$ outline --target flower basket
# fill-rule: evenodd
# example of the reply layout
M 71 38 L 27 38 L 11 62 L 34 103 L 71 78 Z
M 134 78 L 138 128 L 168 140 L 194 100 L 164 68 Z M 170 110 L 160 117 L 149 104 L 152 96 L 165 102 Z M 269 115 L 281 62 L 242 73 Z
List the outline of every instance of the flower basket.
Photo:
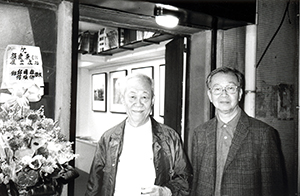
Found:
M 44 108 L 42 107 L 38 110 L 32 110 L 26 105 L 22 105 L 15 103 L 6 103 L 1 106 L 0 115 L 0 196 L 57 196 L 61 194 L 63 185 L 78 177 L 78 173 L 73 167 L 69 165 L 69 162 L 78 156 L 72 152 L 72 143 L 66 140 L 64 135 L 61 134 L 59 125 L 51 119 L 44 116 Z
M 14 183 L 15 182 L 10 181 L 10 183 L 5 185 L 5 184 L 2 183 L 0 186 L 0 195 L 3 196 L 57 196 L 61 195 L 62 191 L 63 185 L 58 183 L 55 181 L 48 182 L 37 185 L 34 187 L 30 188 L 29 187 L 27 191 L 23 190 L 23 191 L 18 190 L 18 189 Z
M 56 196 L 61 195 L 62 190 L 63 186 L 63 185 L 58 183 L 54 180 L 49 182 L 41 184 L 29 190 L 27 194 L 29 195 L 27 196 Z

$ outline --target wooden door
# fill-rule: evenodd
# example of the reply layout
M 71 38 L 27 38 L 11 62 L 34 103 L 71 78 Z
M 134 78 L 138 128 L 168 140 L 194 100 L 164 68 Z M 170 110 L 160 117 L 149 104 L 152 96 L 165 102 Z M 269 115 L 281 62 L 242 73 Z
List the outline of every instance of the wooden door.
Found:
M 164 123 L 174 129 L 180 134 L 182 129 L 181 125 L 182 117 L 182 100 L 183 78 L 183 63 L 184 57 L 183 59 L 184 47 L 184 37 L 177 37 L 166 45 L 166 54 L 165 59 L 166 57 L 165 74 L 165 99 L 164 106 L 165 104 L 164 115 Z

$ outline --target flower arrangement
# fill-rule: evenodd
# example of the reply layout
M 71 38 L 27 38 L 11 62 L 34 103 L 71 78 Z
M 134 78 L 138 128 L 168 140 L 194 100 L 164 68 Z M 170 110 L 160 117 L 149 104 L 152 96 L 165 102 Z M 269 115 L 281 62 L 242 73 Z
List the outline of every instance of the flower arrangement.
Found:
M 45 117 L 43 107 L 37 110 L 31 110 L 27 104 L 20 104 L 16 103 L 5 103 L 1 106 L 0 113 L 0 184 L 6 186 L 7 195 L 59 195 L 63 184 L 66 184 L 70 180 L 78 177 L 78 172 L 73 168 L 68 163 L 77 156 L 72 150 L 72 143 L 66 140 L 61 133 L 58 124 L 51 119 Z

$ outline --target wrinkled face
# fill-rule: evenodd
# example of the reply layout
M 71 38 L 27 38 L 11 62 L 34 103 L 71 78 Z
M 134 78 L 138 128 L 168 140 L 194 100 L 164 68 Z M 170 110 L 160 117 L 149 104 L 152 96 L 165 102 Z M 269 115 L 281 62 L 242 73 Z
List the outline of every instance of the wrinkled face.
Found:
M 208 96 L 210 100 L 213 104 L 218 112 L 225 114 L 229 114 L 236 110 L 238 108 L 238 104 L 242 96 L 242 89 L 238 88 L 235 89 L 237 89 L 235 93 L 231 93 L 227 92 L 228 91 L 223 88 L 227 87 L 229 90 L 239 85 L 237 78 L 234 74 L 228 73 L 218 73 L 211 78 L 210 90 L 207 91 Z M 213 93 L 213 88 L 222 89 L 223 89 L 221 93 L 217 95 Z
M 139 78 L 132 78 L 128 80 L 126 89 L 123 98 L 122 96 L 122 101 L 125 107 L 129 122 L 132 126 L 140 126 L 146 123 L 148 119 L 151 112 L 151 108 L 154 103 L 154 98 L 152 95 L 151 88 L 150 84 L 143 80 Z

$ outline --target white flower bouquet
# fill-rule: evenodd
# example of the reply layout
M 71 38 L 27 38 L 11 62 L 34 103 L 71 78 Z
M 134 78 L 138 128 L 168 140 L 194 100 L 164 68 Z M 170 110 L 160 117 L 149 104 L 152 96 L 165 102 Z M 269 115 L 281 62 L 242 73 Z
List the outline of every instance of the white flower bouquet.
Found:
M 71 180 L 79 176 L 78 172 L 74 168 L 69 165 L 69 161 L 73 160 L 76 156 L 72 150 L 72 143 L 66 140 L 63 134 L 61 134 L 59 126 L 51 118 L 45 118 L 43 106 L 38 110 L 31 110 L 29 106 L 18 104 L 10 104 L 6 103 L 1 106 L 0 113 L 0 195 L 24 195 L 28 196 L 41 195 L 60 195 L 63 184 L 67 184 Z M 1 193 L 4 185 L 6 193 Z

